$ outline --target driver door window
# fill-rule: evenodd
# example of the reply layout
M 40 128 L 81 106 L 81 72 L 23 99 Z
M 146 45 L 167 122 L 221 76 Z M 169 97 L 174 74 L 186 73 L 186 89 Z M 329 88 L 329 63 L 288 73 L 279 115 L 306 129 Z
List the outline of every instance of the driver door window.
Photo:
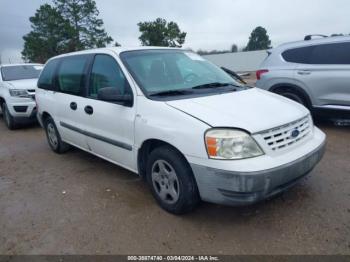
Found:
M 92 98 L 97 98 L 98 90 L 102 88 L 109 87 L 117 88 L 121 96 L 125 94 L 130 93 L 128 83 L 121 69 L 118 64 L 114 58 L 108 55 L 96 55 L 94 61 L 93 66 L 91 71 L 90 80 L 89 91 L 88 96 Z

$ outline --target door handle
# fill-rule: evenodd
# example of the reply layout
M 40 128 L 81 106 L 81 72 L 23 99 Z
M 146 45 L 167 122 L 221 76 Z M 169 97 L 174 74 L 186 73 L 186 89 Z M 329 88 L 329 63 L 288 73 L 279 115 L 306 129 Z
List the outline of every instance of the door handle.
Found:
M 93 113 L 93 108 L 92 107 L 88 105 L 88 106 L 85 107 L 84 110 L 87 114 L 92 115 Z
M 297 72 L 299 75 L 310 75 L 311 73 L 311 71 L 307 70 L 301 70 Z
M 77 103 L 75 102 L 71 102 L 70 105 L 70 107 L 72 110 L 76 110 L 77 108 Z

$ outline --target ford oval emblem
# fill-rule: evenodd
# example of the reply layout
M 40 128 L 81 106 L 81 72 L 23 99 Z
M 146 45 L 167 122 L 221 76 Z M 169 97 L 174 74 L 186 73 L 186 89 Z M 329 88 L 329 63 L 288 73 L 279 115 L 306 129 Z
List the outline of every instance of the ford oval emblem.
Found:
M 298 129 L 294 129 L 291 133 L 291 137 L 293 138 L 297 138 L 300 134 L 300 131 Z

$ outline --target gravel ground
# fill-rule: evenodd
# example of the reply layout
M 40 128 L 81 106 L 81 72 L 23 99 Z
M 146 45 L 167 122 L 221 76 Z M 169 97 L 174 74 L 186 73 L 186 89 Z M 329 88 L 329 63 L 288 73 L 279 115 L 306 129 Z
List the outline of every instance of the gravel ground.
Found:
M 82 151 L 74 149 L 63 155 L 55 155 L 49 148 L 46 142 L 44 132 L 37 125 L 9 132 L 0 120 L 0 254 L 218 254 L 350 254 L 350 128 L 341 128 L 323 124 L 321 127 L 328 135 L 327 151 L 323 160 L 311 174 L 298 185 L 281 196 L 250 207 L 236 208 L 203 203 L 193 213 L 179 217 L 168 214 L 157 206 L 144 182 L 132 173 Z

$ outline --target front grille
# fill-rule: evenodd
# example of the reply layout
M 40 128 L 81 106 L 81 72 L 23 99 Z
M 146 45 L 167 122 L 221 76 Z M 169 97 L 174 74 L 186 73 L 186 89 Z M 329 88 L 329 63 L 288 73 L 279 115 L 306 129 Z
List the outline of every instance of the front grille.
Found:
M 262 135 L 263 139 L 271 150 L 276 151 L 286 148 L 304 140 L 312 131 L 312 121 L 310 117 L 306 115 L 306 117 L 282 126 L 260 133 Z
M 14 106 L 14 110 L 19 113 L 25 113 L 26 112 L 28 107 L 26 106 Z

